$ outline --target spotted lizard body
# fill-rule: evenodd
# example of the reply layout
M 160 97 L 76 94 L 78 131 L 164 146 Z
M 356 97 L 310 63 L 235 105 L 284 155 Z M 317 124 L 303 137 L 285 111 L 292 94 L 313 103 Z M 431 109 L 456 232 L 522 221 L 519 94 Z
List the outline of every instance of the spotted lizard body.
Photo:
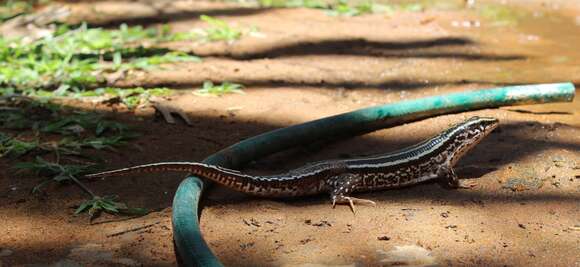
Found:
M 261 197 L 291 197 L 329 193 L 333 204 L 349 204 L 354 211 L 354 202 L 374 204 L 371 200 L 357 199 L 349 195 L 354 192 L 372 191 L 409 186 L 429 180 L 437 179 L 444 187 L 455 188 L 461 187 L 459 180 L 453 169 L 458 160 L 498 126 L 498 119 L 485 117 L 474 117 L 447 129 L 439 134 L 422 142 L 395 152 L 368 157 L 352 159 L 323 161 L 312 164 L 280 174 L 263 176 L 253 175 L 218 166 L 195 162 L 165 162 L 141 165 L 132 167 L 86 175 L 89 178 L 126 175 L 138 173 L 163 172 L 171 171 L 186 172 L 208 179 L 235 190 Z

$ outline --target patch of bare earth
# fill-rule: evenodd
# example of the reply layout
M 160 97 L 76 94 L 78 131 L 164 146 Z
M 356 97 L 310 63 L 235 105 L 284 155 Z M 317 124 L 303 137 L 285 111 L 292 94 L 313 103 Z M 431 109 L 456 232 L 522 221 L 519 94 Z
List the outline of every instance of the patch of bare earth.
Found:
M 123 86 L 171 86 L 182 89 L 166 103 L 187 112 L 194 126 L 170 125 L 153 117 L 151 109 L 140 110 L 137 116 L 101 104 L 96 107 L 118 114 L 122 121 L 139 128 L 142 135 L 134 144 L 107 156 L 108 169 L 158 161 L 198 161 L 228 145 L 266 131 L 382 103 L 507 84 L 542 82 L 580 81 L 579 54 L 580 29 L 570 17 L 559 17 L 551 7 L 537 7 L 545 16 L 530 16 L 515 26 L 492 26 L 471 10 L 431 11 L 345 18 L 325 16 L 322 11 L 305 9 L 241 9 L 229 4 L 184 1 L 164 6 L 158 2 L 152 4 L 100 2 L 74 5 L 81 19 L 98 13 L 94 21 L 115 26 L 130 9 L 128 20 L 137 23 L 169 23 L 176 32 L 203 26 L 197 17 L 208 12 L 242 27 L 256 26 L 262 35 L 246 37 L 232 44 L 167 43 L 168 47 L 205 56 L 202 63 L 183 63 L 150 73 L 135 73 L 113 85 Z M 458 164 L 459 177 L 477 180 L 478 186 L 470 190 L 445 190 L 434 184 L 361 195 L 377 202 L 377 207 L 358 206 L 356 215 L 342 205 L 333 210 L 327 196 L 283 201 L 250 198 L 216 187 L 208 192 L 201 218 L 202 231 L 209 245 L 224 264 L 231 266 L 253 266 L 348 265 L 378 266 L 398 263 L 393 257 L 418 259 L 416 263 L 461 266 L 572 266 L 580 264 L 580 102 L 578 98 L 573 103 L 512 107 L 442 116 L 333 143 L 323 147 L 301 147 L 254 162 L 248 170 L 254 173 L 276 173 L 317 160 L 363 156 L 395 150 L 422 140 L 472 115 L 499 117 L 501 126 Z M 171 234 L 171 201 L 183 174 L 160 174 L 105 179 L 88 183 L 97 192 L 119 195 L 130 204 L 156 210 L 144 217 L 127 220 L 105 216 L 90 225 L 85 217 L 73 217 L 74 207 L 84 199 L 82 193 L 72 186 L 48 187 L 44 196 L 31 196 L 28 190 L 40 180 L 33 175 L 13 173 L 12 161 L 0 160 L 0 263 L 5 266 L 60 263 L 100 266 L 119 265 L 171 266 L 176 264 Z M 191 91 L 207 79 L 244 83 L 246 94 L 202 99 Z M 454 22 L 481 21 L 480 27 L 456 27 Z M 87 103 L 70 103 L 82 109 L 96 108 Z

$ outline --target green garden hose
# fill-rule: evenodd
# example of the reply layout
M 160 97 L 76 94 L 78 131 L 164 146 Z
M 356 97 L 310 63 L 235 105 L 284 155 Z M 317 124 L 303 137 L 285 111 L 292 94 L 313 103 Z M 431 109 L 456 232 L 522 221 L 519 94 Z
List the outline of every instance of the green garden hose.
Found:
M 458 93 L 424 98 L 367 108 L 304 123 L 276 130 L 259 135 L 240 142 L 220 151 L 204 160 L 205 163 L 219 165 L 228 168 L 238 169 L 246 163 L 276 152 L 296 146 L 308 144 L 323 139 L 333 138 L 339 136 L 343 137 L 370 132 L 379 129 L 398 125 L 438 115 L 489 108 L 495 108 L 503 106 L 534 104 L 557 102 L 572 102 L 575 91 L 573 83 L 547 84 L 514 86 Z M 198 211 L 199 201 L 204 188 L 204 181 L 197 177 L 188 177 L 180 184 L 174 197 L 172 218 L 174 239 L 177 253 L 184 266 L 202 266 L 206 267 L 223 266 L 213 254 L 203 239 L 199 226 Z

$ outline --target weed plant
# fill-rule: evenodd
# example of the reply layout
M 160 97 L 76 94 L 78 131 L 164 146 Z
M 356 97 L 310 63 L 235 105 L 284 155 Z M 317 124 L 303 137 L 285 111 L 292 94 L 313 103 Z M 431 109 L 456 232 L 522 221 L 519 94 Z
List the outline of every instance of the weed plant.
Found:
M 254 27 L 246 29 L 239 28 L 229 25 L 226 21 L 213 17 L 201 14 L 200 19 L 208 24 L 208 27 L 194 29 L 188 32 L 176 33 L 167 38 L 168 40 L 175 41 L 191 40 L 201 42 L 219 42 L 221 41 L 231 43 L 240 39 L 243 35 L 252 33 L 258 30 Z
M 205 81 L 200 89 L 197 89 L 193 94 L 200 96 L 221 96 L 227 94 L 233 93 L 244 94 L 243 90 L 243 85 L 235 83 L 224 82 L 224 83 L 217 85 L 210 81 Z
M 106 30 L 98 28 L 88 28 L 85 24 L 75 29 L 71 29 L 67 26 L 60 26 L 53 35 L 45 37 L 31 43 L 25 43 L 19 40 L 8 40 L 0 37 L 0 85 L 19 90 L 32 90 L 40 88 L 49 89 L 57 89 L 56 92 L 61 93 L 70 89 L 82 90 L 96 86 L 104 82 L 102 73 L 124 70 L 149 70 L 161 64 L 184 61 L 199 61 L 199 58 L 188 54 L 161 50 L 161 54 L 153 55 L 147 55 L 150 51 L 139 46 L 138 43 L 147 41 L 154 42 L 167 38 L 168 33 L 154 29 L 144 29 L 138 26 L 132 28 L 122 24 L 119 30 Z
M 431 3 L 427 1 L 410 1 L 407 3 L 385 4 L 377 3 L 371 0 L 363 1 L 355 1 L 341 0 L 333 1 L 311 0 L 258 0 L 253 2 L 261 7 L 272 8 L 311 8 L 324 10 L 327 15 L 332 16 L 347 16 L 347 17 L 378 13 L 391 14 L 397 10 L 405 12 L 418 12 L 424 10 L 425 2 Z M 240 1 L 236 1 L 242 3 L 247 3 L 247 1 Z
M 94 169 L 99 157 L 87 156 L 88 150 L 116 150 L 137 135 L 124 124 L 109 120 L 100 115 L 86 112 L 76 112 L 51 103 L 54 98 L 77 98 L 104 97 L 114 99 L 132 109 L 148 101 L 152 96 L 165 96 L 172 93 L 168 88 L 118 88 L 105 86 L 107 74 L 121 74 L 136 70 L 151 70 L 162 68 L 163 64 L 179 62 L 200 62 L 200 58 L 189 54 L 151 47 L 163 42 L 179 40 L 186 40 L 210 42 L 219 41 L 232 42 L 241 38 L 247 31 L 233 27 L 220 19 L 201 15 L 202 20 L 209 24 L 207 28 L 190 33 L 171 33 L 167 27 L 151 28 L 122 25 L 117 29 L 90 28 L 85 24 L 75 27 L 61 25 L 51 34 L 36 40 L 12 39 L 0 37 L 0 158 L 22 161 L 13 165 L 17 170 L 34 172 L 46 178 L 33 188 L 33 192 L 38 193 L 48 183 L 74 183 L 91 197 L 80 205 L 75 213 L 88 212 L 92 218 L 102 212 L 117 214 L 143 214 L 147 210 L 130 208 L 115 196 L 101 196 L 94 193 L 81 182 L 83 174 Z M 227 83 L 217 85 L 206 83 L 199 94 L 220 95 L 233 92 L 242 93 L 242 85 Z M 10 10 L 0 9 L 0 21 L 31 10 L 26 6 L 10 1 L 13 5 Z
M 29 0 L 25 1 L 19 0 L 8 0 L 4 1 L 0 7 L 0 22 L 2 22 L 22 14 L 28 13 L 32 11 L 35 5 L 42 4 L 50 1 L 46 0 Z
M 73 160 L 78 157 L 92 161 L 100 159 L 86 156 L 85 149 L 98 150 L 108 149 L 113 151 L 138 135 L 124 124 L 109 120 L 98 114 L 72 111 L 54 104 L 38 102 L 27 98 L 20 98 L 20 100 L 8 100 L 1 106 L 0 119 L 0 156 L 12 160 L 24 160 L 13 165 L 14 169 L 30 171 L 46 178 L 32 189 L 32 193 L 37 193 L 50 182 L 75 184 L 90 196 L 89 200 L 79 206 L 91 204 L 90 208 L 77 209 L 76 213 L 89 212 L 92 218 L 102 211 L 117 214 L 127 213 L 134 214 L 147 212 L 143 209 L 132 209 L 120 202 L 112 201 L 110 197 L 101 197 L 95 194 L 79 180 L 83 173 L 94 170 L 96 163 L 88 163 L 78 164 L 79 160 Z M 55 159 L 49 162 L 46 157 Z

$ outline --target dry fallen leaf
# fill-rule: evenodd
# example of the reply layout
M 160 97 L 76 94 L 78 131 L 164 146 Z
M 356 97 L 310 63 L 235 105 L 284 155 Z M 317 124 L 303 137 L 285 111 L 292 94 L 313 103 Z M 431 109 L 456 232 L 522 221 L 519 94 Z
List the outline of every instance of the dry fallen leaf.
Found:
M 192 124 L 188 116 L 182 109 L 169 105 L 167 102 L 163 101 L 157 101 L 151 100 L 150 102 L 156 110 L 160 112 L 166 122 L 170 124 L 174 124 L 176 123 L 175 119 L 172 114 L 176 114 L 180 116 L 185 122 L 188 126 L 192 126 Z

